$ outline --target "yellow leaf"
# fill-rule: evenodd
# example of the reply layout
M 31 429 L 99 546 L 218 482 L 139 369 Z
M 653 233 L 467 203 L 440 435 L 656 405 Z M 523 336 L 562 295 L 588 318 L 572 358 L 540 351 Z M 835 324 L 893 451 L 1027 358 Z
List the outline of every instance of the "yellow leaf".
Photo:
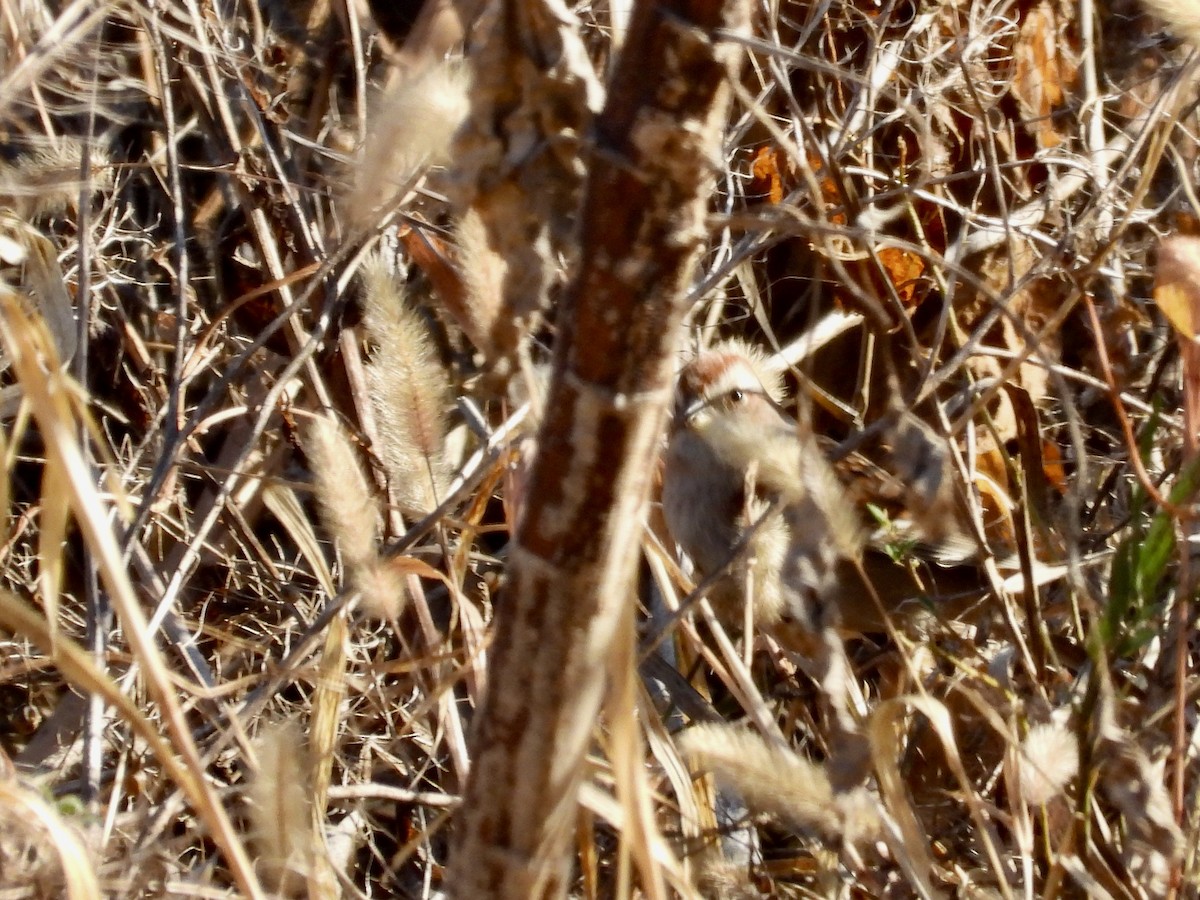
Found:
M 1185 339 L 1195 339 L 1200 333 L 1200 238 L 1177 236 L 1164 239 L 1159 247 L 1154 300 L 1175 329 Z

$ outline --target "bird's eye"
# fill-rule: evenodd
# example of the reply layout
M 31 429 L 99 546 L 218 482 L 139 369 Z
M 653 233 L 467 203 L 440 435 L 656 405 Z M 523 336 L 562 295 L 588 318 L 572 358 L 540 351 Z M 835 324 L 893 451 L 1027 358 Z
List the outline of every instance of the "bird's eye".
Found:
M 735 388 L 729 392 L 728 396 L 731 401 L 735 403 L 739 403 L 744 399 L 745 395 L 743 391 Z

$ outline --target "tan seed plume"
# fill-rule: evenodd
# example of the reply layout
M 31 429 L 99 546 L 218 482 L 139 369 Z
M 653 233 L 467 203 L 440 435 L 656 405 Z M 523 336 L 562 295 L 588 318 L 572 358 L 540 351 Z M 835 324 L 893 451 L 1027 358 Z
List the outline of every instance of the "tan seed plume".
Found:
M 1200 4 L 1193 0 L 1142 0 L 1146 9 L 1161 20 L 1180 38 L 1200 48 Z
M 449 60 L 433 66 L 416 75 L 397 73 L 392 84 L 378 97 L 373 109 L 372 124 L 356 165 L 353 184 L 343 203 L 343 211 L 350 222 L 359 227 L 367 227 L 412 188 L 426 168 L 446 162 L 452 138 L 469 111 L 470 73 L 461 61 Z
M 434 508 L 443 496 L 450 471 L 445 457 L 446 405 L 450 385 L 424 322 L 405 300 L 398 282 L 378 256 L 363 264 L 363 303 L 368 336 L 375 347 L 367 372 L 380 431 L 381 453 L 390 478 L 392 495 L 408 515 L 422 516 Z
M 310 769 L 305 742 L 296 722 L 283 722 L 264 727 L 256 742 L 257 769 L 248 786 L 252 835 L 260 877 L 280 896 L 301 896 L 318 849 L 313 836 L 310 800 L 311 792 Z
M 360 593 L 364 610 L 374 617 L 393 618 L 398 614 L 406 596 L 399 577 L 378 552 L 380 537 L 380 514 L 379 505 L 353 447 L 343 429 L 331 418 L 318 418 L 310 428 L 305 444 L 314 476 L 316 493 L 323 523 L 339 548 L 345 568 L 347 581 Z
M 45 146 L 23 153 L 10 162 L 0 161 L 0 207 L 7 207 L 25 220 L 62 212 L 77 207 L 82 185 L 80 178 L 85 144 L 83 140 L 62 137 L 55 146 Z M 91 149 L 89 163 L 91 186 L 95 192 L 109 189 L 112 179 L 107 159 L 97 149 Z
M 690 756 L 699 768 L 713 772 L 717 778 L 739 793 L 751 811 L 769 814 L 803 830 L 815 832 L 828 841 L 843 841 L 851 845 L 860 845 L 877 836 L 881 826 L 874 802 L 864 788 L 835 792 L 825 769 L 784 748 L 771 745 L 761 737 L 744 728 L 704 723 L 688 729 L 678 740 L 681 751 Z
M 1019 784 L 1021 795 L 1029 805 L 1042 805 L 1062 793 L 1078 772 L 1079 762 L 1079 748 L 1075 735 L 1059 724 L 1044 724 L 1032 727 L 1021 745 L 1019 761 Z

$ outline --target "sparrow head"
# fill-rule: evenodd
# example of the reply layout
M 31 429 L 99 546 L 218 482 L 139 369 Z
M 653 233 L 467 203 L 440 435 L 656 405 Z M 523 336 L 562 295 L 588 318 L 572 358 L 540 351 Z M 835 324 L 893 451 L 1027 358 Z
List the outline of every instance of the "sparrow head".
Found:
M 730 413 L 740 416 L 755 416 L 770 412 L 777 417 L 777 409 L 783 395 L 782 376 L 771 369 L 765 354 L 753 345 L 737 340 L 727 340 L 701 352 L 686 365 L 680 374 L 676 391 L 673 426 L 674 430 L 702 428 L 717 413 Z

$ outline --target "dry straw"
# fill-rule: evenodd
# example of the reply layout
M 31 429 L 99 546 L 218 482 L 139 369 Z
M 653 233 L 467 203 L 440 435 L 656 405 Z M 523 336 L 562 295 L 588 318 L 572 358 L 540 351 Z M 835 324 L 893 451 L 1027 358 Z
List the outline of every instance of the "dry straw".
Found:
M 0 859 L 16 855 L 19 860 L 8 859 L 16 865 L 3 865 L 3 876 L 7 886 L 17 891 L 20 882 L 32 882 L 38 885 L 32 896 L 48 896 L 62 891 L 67 900 L 98 900 L 102 896 L 96 875 L 93 855 L 89 853 L 75 828 L 40 794 L 10 777 L 0 777 Z M 60 872 L 49 876 L 35 866 L 48 848 L 57 856 Z M 29 843 L 25 854 L 15 853 L 21 841 Z

